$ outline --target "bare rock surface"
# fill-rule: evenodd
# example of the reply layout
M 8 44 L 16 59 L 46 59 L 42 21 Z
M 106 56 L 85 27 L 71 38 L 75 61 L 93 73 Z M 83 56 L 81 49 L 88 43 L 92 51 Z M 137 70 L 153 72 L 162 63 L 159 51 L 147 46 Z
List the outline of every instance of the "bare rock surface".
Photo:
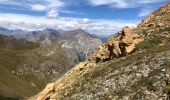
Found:
M 126 27 L 124 27 L 122 31 L 118 33 L 117 34 L 116 36 L 112 37 L 104 44 L 100 46 L 99 45 L 98 51 L 93 54 L 92 55 L 92 59 L 96 60 L 96 62 L 103 61 L 107 61 L 112 59 L 115 58 L 123 56 L 127 56 L 125 55 L 132 53 L 135 49 L 137 44 L 138 44 L 143 41 L 143 38 L 139 36 L 140 35 L 134 33 L 127 25 Z

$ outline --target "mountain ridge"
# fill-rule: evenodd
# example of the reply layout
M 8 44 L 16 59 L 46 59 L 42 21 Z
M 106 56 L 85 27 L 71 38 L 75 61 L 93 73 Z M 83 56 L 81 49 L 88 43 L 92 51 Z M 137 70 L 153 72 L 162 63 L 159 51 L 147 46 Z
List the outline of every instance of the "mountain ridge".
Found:
M 95 50 L 102 42 L 101 38 L 92 34 L 90 34 L 87 32 L 81 29 L 78 29 L 69 31 L 65 31 L 50 29 L 48 28 L 44 30 L 36 31 L 31 31 L 29 32 L 21 30 L 10 30 L 3 28 L 2 33 L 4 29 L 5 30 L 8 30 L 8 32 L 4 34 L 8 34 L 18 39 L 25 39 L 31 42 L 38 43 L 42 46 L 56 45 L 60 45 L 62 47 L 66 50 L 68 55 L 74 59 L 74 62 L 77 63 L 81 61 L 83 61 L 87 58 L 88 58 L 89 53 Z M 93 44 L 94 46 L 91 45 Z
M 29 40 L 36 43 L 40 43 L 42 46 L 53 45 L 59 45 L 66 50 L 68 55 L 73 58 L 75 63 L 77 63 L 84 60 L 88 57 L 88 54 L 92 51 L 96 49 L 96 47 L 102 43 L 102 41 L 97 37 L 88 33 L 81 29 L 76 29 L 78 30 L 66 31 L 60 34 L 56 35 L 52 33 L 46 32 L 40 34 L 42 35 L 38 35 L 30 39 Z

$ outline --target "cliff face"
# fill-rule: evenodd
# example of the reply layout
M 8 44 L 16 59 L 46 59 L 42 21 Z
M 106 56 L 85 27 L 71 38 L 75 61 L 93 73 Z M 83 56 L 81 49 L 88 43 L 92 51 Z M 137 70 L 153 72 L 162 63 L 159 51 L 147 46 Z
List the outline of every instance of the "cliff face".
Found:
M 100 46 L 96 52 L 92 53 L 92 57 L 88 60 L 77 65 L 63 76 L 55 82 L 48 84 L 46 88 L 41 92 L 35 96 L 32 97 L 28 100 L 58 100 L 69 99 L 94 100 L 103 99 L 107 100 L 111 99 L 116 100 L 167 100 L 170 96 L 170 68 L 169 70 L 170 62 L 170 27 L 169 23 L 170 19 L 170 4 L 166 4 L 166 5 L 155 11 L 139 24 L 137 28 L 130 30 L 127 26 L 120 32 L 115 36 L 111 37 L 106 43 Z

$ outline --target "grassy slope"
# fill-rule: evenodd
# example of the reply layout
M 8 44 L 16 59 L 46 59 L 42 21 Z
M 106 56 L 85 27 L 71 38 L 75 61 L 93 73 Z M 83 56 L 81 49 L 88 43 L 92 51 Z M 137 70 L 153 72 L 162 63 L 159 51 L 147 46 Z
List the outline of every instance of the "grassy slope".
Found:
M 46 84 L 52 80 L 52 78 L 50 75 L 46 75 L 46 78 L 42 79 L 38 79 L 37 76 L 33 75 L 16 75 L 16 70 L 24 65 L 28 63 L 28 66 L 30 67 L 41 69 L 41 64 L 46 64 L 50 66 L 50 68 L 53 63 L 55 64 L 54 68 L 58 68 L 58 70 L 60 74 L 58 77 L 63 74 L 73 66 L 71 60 L 67 56 L 65 52 L 62 48 L 56 46 L 48 47 L 43 47 L 37 48 L 39 44 L 34 44 L 34 43 L 23 40 L 17 40 L 13 38 L 2 35 L 0 35 L 0 100 L 3 99 L 11 99 L 11 100 L 29 96 L 33 95 L 37 93 L 43 88 L 44 88 Z M 44 55 L 50 54 L 51 50 L 53 51 L 55 48 L 55 54 L 50 56 L 46 56 Z M 43 66 L 48 69 L 48 66 Z M 32 84 L 33 83 L 37 86 L 33 86 Z M 44 73 L 48 71 L 46 70 L 45 69 Z M 70 67 L 67 66 L 70 64 Z
M 3 35 L 0 34 L 0 48 L 5 48 L 19 50 L 31 50 L 31 49 L 39 47 L 39 44 L 34 43 L 24 40 L 18 40 L 12 37 L 10 37 Z
M 16 69 L 18 65 L 19 65 L 24 61 L 25 57 L 21 55 L 21 54 L 26 51 L 20 51 L 5 49 L 0 48 L 0 72 L 1 70 L 0 75 L 0 94 L 6 96 L 4 95 L 13 96 L 26 96 L 34 94 L 36 92 L 38 92 L 38 89 L 33 87 L 34 86 L 31 86 L 30 82 L 17 76 L 13 74 L 12 75 L 12 71 Z
M 28 50 L 33 49 L 38 47 L 38 44 L 36 44 L 23 40 L 17 40 L 13 38 L 2 35 L 0 35 L 0 99 L 13 99 L 15 98 L 28 96 L 38 92 L 40 89 L 33 87 L 30 83 L 29 79 L 22 79 L 22 78 L 17 76 L 13 74 L 12 75 L 12 71 L 16 70 L 19 65 L 25 60 L 26 56 L 24 55 L 23 54 L 28 51 Z M 8 97 L 10 98 L 5 98 Z

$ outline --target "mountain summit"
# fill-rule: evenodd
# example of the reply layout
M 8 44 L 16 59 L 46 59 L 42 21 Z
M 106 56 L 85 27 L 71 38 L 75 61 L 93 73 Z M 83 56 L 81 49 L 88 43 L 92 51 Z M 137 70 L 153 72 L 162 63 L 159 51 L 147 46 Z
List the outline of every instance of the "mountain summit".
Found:
M 85 30 L 79 29 L 70 31 L 66 31 L 61 33 L 57 31 L 52 31 L 48 29 L 39 32 L 34 35 L 29 39 L 28 40 L 32 42 L 39 43 L 43 46 L 54 45 L 59 45 L 66 50 L 68 55 L 73 59 L 75 63 L 80 63 L 78 62 L 83 61 L 87 58 L 88 58 L 89 53 L 95 50 L 98 46 L 102 44 L 102 43 L 101 39 L 84 31 Z
M 163 100 L 170 99 L 170 68 L 169 70 L 170 62 L 170 23 L 170 2 L 157 10 L 151 14 L 144 20 L 139 24 L 137 28 L 130 30 L 127 26 L 120 32 L 115 36 L 111 37 L 107 42 L 100 46 L 98 50 L 92 54 L 92 58 L 78 64 L 74 68 L 67 72 L 64 76 L 57 80 L 53 83 L 48 84 L 44 90 L 35 96 L 30 98 L 29 100 L 62 100 L 66 99 L 87 100 L 99 100 L 97 99 L 106 100 L 159 100 L 157 99 Z

